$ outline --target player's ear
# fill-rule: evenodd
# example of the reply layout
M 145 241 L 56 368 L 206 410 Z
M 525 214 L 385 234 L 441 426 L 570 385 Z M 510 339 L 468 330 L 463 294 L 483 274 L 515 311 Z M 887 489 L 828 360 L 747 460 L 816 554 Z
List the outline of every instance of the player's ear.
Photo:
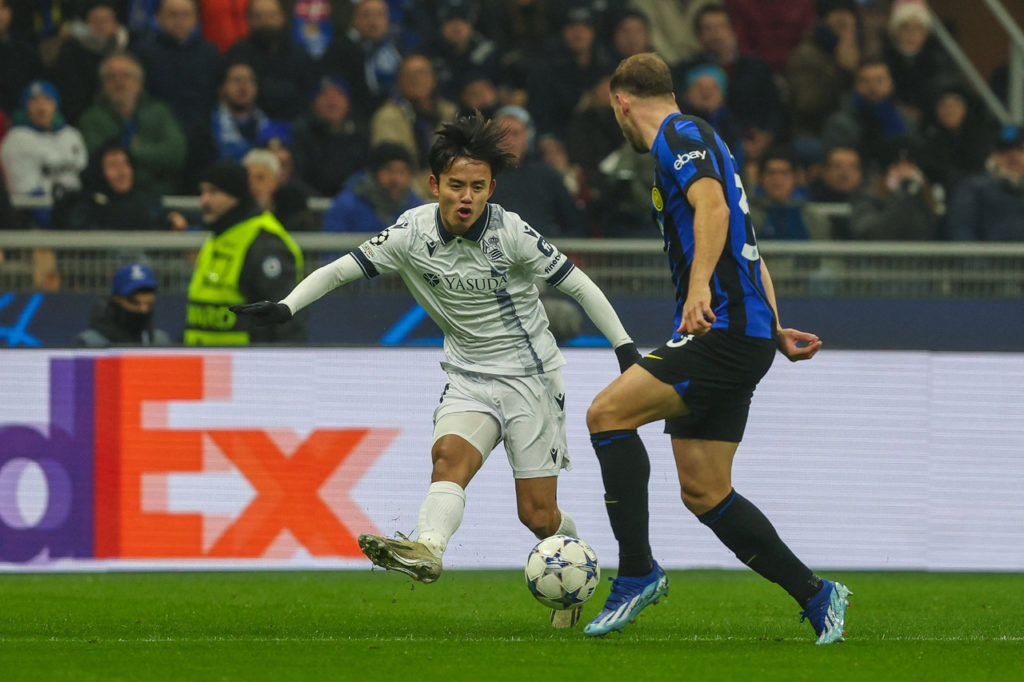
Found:
M 431 192 L 435 197 L 439 197 L 439 180 L 435 175 L 431 174 L 429 177 L 429 184 Z
M 492 177 L 490 184 L 488 196 L 488 199 L 490 199 L 494 192 L 496 188 L 496 179 Z

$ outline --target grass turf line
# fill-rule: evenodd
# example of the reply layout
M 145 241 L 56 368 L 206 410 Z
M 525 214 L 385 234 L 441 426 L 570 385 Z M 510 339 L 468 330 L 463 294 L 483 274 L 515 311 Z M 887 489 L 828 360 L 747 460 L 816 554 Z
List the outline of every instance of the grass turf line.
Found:
M 815 648 L 809 623 L 799 623 L 798 607 L 780 589 L 745 571 L 670 571 L 670 598 L 646 610 L 625 632 L 597 639 L 583 637 L 581 628 L 559 632 L 547 626 L 547 610 L 530 598 L 519 571 L 449 571 L 434 585 L 422 585 L 398 574 L 379 571 L 316 572 L 0 574 L 0 680 L 320 679 L 387 680 L 397 679 L 518 680 L 535 676 L 575 679 L 816 680 L 1017 680 L 1024 661 L 1024 574 L 845 573 L 828 576 L 845 581 L 853 590 L 846 643 Z M 608 582 L 584 609 L 584 621 L 596 614 L 608 591 Z

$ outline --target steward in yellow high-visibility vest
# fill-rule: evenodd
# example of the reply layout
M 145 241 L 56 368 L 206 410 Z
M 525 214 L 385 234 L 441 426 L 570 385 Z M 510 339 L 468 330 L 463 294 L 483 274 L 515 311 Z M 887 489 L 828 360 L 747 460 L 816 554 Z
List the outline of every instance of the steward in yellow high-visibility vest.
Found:
M 303 257 L 299 247 L 273 215 L 258 208 L 250 195 L 246 169 L 234 160 L 220 160 L 200 177 L 200 201 L 204 222 L 213 234 L 204 243 L 197 258 L 189 290 L 184 341 L 185 345 L 208 346 L 243 346 L 258 343 L 300 343 L 306 340 L 305 318 L 293 319 L 287 324 L 275 326 L 255 326 L 229 310 L 229 305 L 266 300 L 281 300 L 303 276 Z

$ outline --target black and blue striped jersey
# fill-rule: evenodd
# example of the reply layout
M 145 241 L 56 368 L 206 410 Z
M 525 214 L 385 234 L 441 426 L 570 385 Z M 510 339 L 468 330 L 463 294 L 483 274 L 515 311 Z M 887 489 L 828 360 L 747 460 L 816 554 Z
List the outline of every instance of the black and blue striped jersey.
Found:
M 723 328 L 752 337 L 769 338 L 773 336 L 774 316 L 762 283 L 760 258 L 745 192 L 730 150 L 709 124 L 700 118 L 675 113 L 664 120 L 651 148 L 656 163 L 652 194 L 653 214 L 663 236 L 676 293 L 674 330 L 681 324 L 683 305 L 687 297 L 690 269 L 694 253 L 694 210 L 686 196 L 691 184 L 699 178 L 710 177 L 721 183 L 730 212 L 728 236 L 711 280 L 711 305 L 716 317 L 713 328 Z

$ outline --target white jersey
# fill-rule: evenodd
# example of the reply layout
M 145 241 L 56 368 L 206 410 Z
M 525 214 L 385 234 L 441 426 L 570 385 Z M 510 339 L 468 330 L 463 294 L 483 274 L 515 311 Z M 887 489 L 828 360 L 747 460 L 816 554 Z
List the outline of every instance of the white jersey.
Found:
M 26 125 L 17 125 L 10 130 L 0 146 L 0 156 L 10 192 L 15 195 L 31 195 L 52 196 L 54 188 L 59 186 L 66 190 L 78 190 L 81 186 L 79 174 L 86 166 L 88 161 L 85 143 L 79 131 L 71 126 L 64 126 L 56 131 L 41 131 Z
M 437 204 L 427 204 L 402 213 L 396 224 L 382 231 L 352 252 L 367 278 L 390 272 L 398 272 L 417 301 L 444 332 L 445 369 L 502 375 L 523 376 L 546 372 L 566 364 L 550 331 L 535 281 L 544 277 L 550 285 L 558 285 L 575 267 L 566 257 L 514 213 L 490 203 L 475 224 L 462 236 L 451 235 L 442 224 Z

